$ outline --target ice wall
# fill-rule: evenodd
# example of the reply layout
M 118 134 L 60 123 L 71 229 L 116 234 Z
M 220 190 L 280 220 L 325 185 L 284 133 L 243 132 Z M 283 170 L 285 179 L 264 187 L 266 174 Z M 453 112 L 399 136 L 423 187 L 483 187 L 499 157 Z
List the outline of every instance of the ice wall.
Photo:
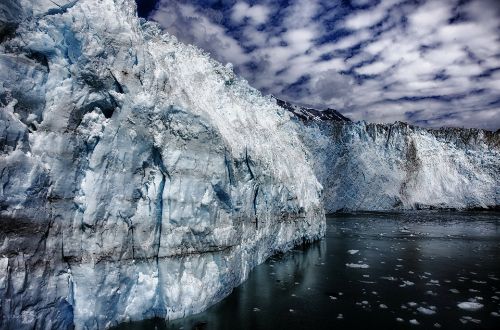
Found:
M 320 196 L 321 188 L 312 170 L 307 151 L 298 134 L 298 124 L 289 120 L 289 114 L 234 75 L 230 66 L 223 66 L 196 48 L 178 43 L 174 37 L 161 33 L 157 26 L 137 18 L 133 0 L 109 0 L 51 1 L 7 0 L 0 5 L 0 328 L 61 328 L 94 329 L 108 327 L 123 321 L 156 317 L 175 318 L 200 311 L 221 299 L 246 278 L 252 268 L 273 253 L 323 236 L 325 221 Z
M 500 133 L 476 129 L 460 129 L 454 128 L 426 129 L 412 126 L 400 122 L 392 124 L 371 124 L 363 122 L 300 121 L 304 123 L 302 137 L 312 153 L 315 171 L 324 188 L 323 194 L 326 213 L 342 211 L 372 211 L 432 208 L 439 209 L 462 209 L 499 207 L 500 203 Z

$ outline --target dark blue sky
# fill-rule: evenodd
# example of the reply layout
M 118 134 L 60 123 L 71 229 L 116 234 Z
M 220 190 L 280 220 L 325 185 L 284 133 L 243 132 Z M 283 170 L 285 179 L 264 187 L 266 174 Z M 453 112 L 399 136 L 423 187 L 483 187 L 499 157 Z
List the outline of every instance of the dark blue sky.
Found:
M 174 0 L 138 1 L 139 14 L 157 22 L 167 31 L 175 35 L 183 42 L 194 44 L 212 54 L 219 61 L 232 63 L 236 71 L 264 93 L 269 93 L 296 103 L 320 108 L 333 107 L 355 120 L 386 122 L 401 120 L 424 126 L 458 126 L 500 129 L 500 0 L 388 0 L 380 1 L 358 0 L 314 0 L 262 1 L 206 0 L 180 1 Z

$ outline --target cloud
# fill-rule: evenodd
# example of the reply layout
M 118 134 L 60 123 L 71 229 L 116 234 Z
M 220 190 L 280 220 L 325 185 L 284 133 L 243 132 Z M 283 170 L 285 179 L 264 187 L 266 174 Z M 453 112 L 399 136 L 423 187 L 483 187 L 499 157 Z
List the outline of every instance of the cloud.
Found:
M 244 2 L 237 2 L 232 9 L 232 13 L 231 17 L 235 22 L 240 23 L 246 18 L 249 18 L 252 22 L 252 23 L 257 25 L 265 23 L 268 19 L 271 10 L 267 6 L 261 5 L 255 5 L 251 6 Z
M 367 10 L 362 12 L 351 15 L 346 19 L 345 25 L 348 29 L 357 30 L 370 27 L 378 23 L 383 19 L 386 14 L 384 11 L 379 10 L 377 11 Z
M 220 24 L 214 22 L 214 17 L 217 17 L 217 12 L 203 11 L 193 5 L 162 0 L 159 4 L 156 11 L 153 12 L 150 18 L 158 22 L 169 32 L 177 37 L 184 42 L 196 45 L 210 52 L 217 59 L 225 62 L 230 61 L 234 64 L 238 65 L 243 64 L 248 60 L 248 56 L 243 49 L 237 40 L 227 34 L 226 29 Z
M 426 0 L 415 2 L 400 0 L 338 2 L 334 3 L 325 0 L 235 1 L 219 2 L 212 7 L 203 1 L 189 1 L 161 0 L 150 17 L 158 22 L 182 41 L 194 44 L 209 51 L 217 60 L 233 63 L 236 71 L 265 93 L 270 93 L 296 103 L 321 108 L 334 107 L 354 119 L 381 122 L 400 120 L 426 126 L 450 125 L 496 129 L 500 128 L 500 4 L 493 0 L 444 0 L 440 1 Z

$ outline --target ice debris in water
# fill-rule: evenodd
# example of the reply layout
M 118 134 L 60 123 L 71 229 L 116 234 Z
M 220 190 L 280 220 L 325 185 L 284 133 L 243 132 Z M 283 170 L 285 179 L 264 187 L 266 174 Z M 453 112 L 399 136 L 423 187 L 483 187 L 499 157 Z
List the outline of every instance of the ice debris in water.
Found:
M 481 320 L 472 318 L 473 317 L 468 316 L 464 316 L 460 318 L 460 321 L 464 324 L 468 323 L 466 322 L 471 322 L 476 324 L 480 324 L 481 322 Z
M 467 301 L 469 302 L 462 302 L 457 304 L 457 306 L 461 309 L 469 311 L 475 311 L 480 309 L 483 308 L 483 304 L 477 302 L 473 302 Z
M 348 250 L 347 252 L 352 255 L 353 255 L 359 252 L 359 250 Z
M 434 310 L 428 308 L 422 307 L 418 307 L 417 310 L 418 311 L 423 314 L 428 315 L 432 315 L 436 313 Z
M 364 268 L 369 268 L 369 265 L 360 263 L 357 264 L 353 263 L 349 263 L 345 265 L 350 268 L 361 268 L 366 269 Z

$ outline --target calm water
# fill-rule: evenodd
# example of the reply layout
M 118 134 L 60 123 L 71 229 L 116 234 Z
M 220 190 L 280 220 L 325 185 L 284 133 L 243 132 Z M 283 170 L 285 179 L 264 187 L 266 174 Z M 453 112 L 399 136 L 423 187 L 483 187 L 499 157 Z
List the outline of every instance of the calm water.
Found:
M 355 329 L 406 329 L 410 328 L 473 329 L 500 329 L 500 213 L 425 212 L 396 214 L 358 214 L 327 218 L 328 229 L 324 240 L 273 258 L 254 269 L 249 278 L 228 297 L 201 314 L 167 323 L 160 320 L 153 320 L 124 324 L 119 329 Z M 458 308 L 460 302 L 476 302 L 484 307 L 474 311 Z

